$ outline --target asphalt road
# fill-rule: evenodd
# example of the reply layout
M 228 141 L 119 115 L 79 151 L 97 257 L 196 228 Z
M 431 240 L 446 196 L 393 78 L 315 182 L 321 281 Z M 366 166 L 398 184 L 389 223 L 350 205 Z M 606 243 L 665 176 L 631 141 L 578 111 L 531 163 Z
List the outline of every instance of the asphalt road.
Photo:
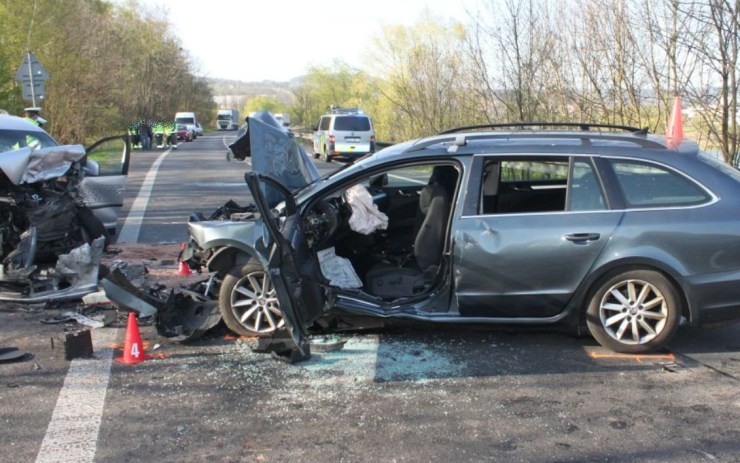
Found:
M 339 462 L 515 461 L 530 462 L 740 462 L 740 325 L 712 330 L 682 329 L 666 353 L 642 357 L 614 355 L 588 338 L 577 338 L 559 333 L 524 330 L 435 329 L 415 327 L 398 327 L 379 331 L 315 337 L 312 342 L 347 341 L 342 350 L 315 353 L 311 360 L 293 366 L 251 351 L 253 339 L 234 339 L 218 329 L 206 339 L 187 345 L 162 343 L 151 326 L 140 326 L 146 352 L 156 357 L 134 366 L 111 362 L 112 348 L 123 344 L 125 327 L 94 329 L 95 359 L 64 360 L 64 325 L 40 323 L 53 312 L 43 306 L 0 306 L 0 346 L 17 345 L 33 356 L 21 362 L 0 364 L 0 462 L 191 462 Z M 192 210 L 211 211 L 229 199 L 249 203 L 248 193 L 243 181 L 244 164 L 225 161 L 222 132 L 182 145 L 162 158 L 136 241 L 169 244 L 185 239 L 184 224 Z M 124 217 L 130 214 L 148 173 L 163 152 L 135 153 Z M 319 161 L 321 170 L 336 167 Z

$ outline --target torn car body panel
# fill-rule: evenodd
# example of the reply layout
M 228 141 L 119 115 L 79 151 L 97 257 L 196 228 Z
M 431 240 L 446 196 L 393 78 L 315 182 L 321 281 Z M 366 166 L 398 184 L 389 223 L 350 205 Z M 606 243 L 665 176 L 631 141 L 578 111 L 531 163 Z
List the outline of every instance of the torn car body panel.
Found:
M 49 300 L 68 300 L 77 299 L 89 293 L 97 290 L 98 282 L 98 273 L 105 241 L 104 237 L 98 237 L 91 245 L 86 243 L 74 249 L 68 254 L 60 255 L 54 268 L 37 273 L 37 266 L 31 264 L 19 269 L 12 269 L 6 270 L 4 265 L 0 265 L 0 285 L 3 289 L 0 293 L 0 301 L 36 303 L 45 302 Z M 26 259 L 27 265 L 30 260 Z
M 317 169 L 301 145 L 297 142 L 292 133 L 279 124 L 268 111 L 261 111 L 252 116 L 247 118 L 247 123 L 237 135 L 237 140 L 228 147 L 237 159 L 243 160 L 247 157 L 252 157 L 252 172 L 268 174 L 278 179 L 285 187 L 294 192 L 317 180 L 320 176 Z M 266 198 L 271 207 L 275 205 L 278 198 L 271 193 L 267 191 Z
M 116 217 L 109 214 L 110 208 L 122 203 L 130 146 L 122 137 L 111 137 L 115 144 L 115 151 L 109 144 L 99 152 L 95 149 L 87 150 L 81 145 L 58 146 L 44 131 L 29 131 L 35 139 L 42 138 L 46 141 L 42 149 L 29 146 L 0 153 L 0 301 L 37 302 L 75 299 L 97 290 L 98 272 L 103 250 L 107 244 L 106 225 L 115 226 Z M 104 224 L 87 204 L 104 209 L 111 224 Z M 95 186 L 98 179 L 109 185 L 114 194 L 102 193 Z M 4 128 L 3 137 L 10 140 L 15 132 Z M 32 137 L 23 132 L 15 138 Z

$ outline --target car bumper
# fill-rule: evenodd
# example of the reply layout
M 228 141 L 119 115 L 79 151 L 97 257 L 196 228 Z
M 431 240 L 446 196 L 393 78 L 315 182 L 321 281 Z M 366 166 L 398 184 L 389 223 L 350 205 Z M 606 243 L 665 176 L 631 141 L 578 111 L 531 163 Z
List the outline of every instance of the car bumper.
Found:
M 689 277 L 687 281 L 691 316 L 691 325 L 715 325 L 728 324 L 740 321 L 740 269 L 739 271 L 715 273 Z

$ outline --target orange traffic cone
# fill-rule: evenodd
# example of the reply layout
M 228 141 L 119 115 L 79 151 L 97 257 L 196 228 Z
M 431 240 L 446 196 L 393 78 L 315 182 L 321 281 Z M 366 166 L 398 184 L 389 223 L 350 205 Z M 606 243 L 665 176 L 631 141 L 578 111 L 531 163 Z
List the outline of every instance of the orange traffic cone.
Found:
M 177 275 L 184 276 L 192 275 L 192 271 L 187 263 L 188 262 L 180 261 L 179 264 Z
M 669 148 L 674 149 L 678 147 L 681 143 L 683 141 L 684 135 L 682 120 L 682 116 L 681 99 L 679 95 L 674 98 L 674 103 L 669 121 L 668 122 L 666 137 L 668 141 Z
M 177 275 L 183 276 L 187 276 L 192 275 L 192 271 L 187 263 L 182 260 L 183 253 L 186 245 L 185 243 L 181 243 L 180 252 L 178 256 L 178 268 Z
M 128 321 L 123 353 L 123 356 L 114 358 L 116 361 L 126 364 L 136 364 L 153 357 L 147 355 L 143 352 L 143 348 L 135 313 L 129 312 Z

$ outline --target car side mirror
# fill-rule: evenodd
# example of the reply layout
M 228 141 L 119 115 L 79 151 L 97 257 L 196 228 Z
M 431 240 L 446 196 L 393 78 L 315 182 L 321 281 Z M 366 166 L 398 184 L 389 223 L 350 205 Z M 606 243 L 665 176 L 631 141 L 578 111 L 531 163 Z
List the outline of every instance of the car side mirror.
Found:
M 84 166 L 84 171 L 87 176 L 95 177 L 100 176 L 100 166 L 98 162 L 94 160 L 87 159 Z

